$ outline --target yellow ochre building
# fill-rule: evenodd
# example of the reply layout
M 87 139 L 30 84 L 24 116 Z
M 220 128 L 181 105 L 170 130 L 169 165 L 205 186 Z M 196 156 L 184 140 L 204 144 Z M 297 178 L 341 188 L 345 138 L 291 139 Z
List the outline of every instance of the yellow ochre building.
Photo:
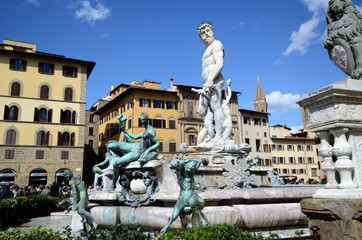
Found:
M 36 185 L 63 181 L 63 170 L 68 169 L 73 171 L 75 175 L 82 175 L 83 163 L 86 96 L 86 90 L 87 80 L 95 65 L 95 62 L 74 59 L 59 55 L 37 51 L 36 44 L 27 43 L 9 40 L 4 40 L 0 47 L 0 71 L 1 75 L 0 88 L 0 144 L 0 183 L 13 182 L 20 185 Z

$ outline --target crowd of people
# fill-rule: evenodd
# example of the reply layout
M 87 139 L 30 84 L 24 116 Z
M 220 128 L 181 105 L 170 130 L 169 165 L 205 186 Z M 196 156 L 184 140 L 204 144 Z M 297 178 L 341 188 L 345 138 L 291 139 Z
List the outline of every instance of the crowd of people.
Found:
M 69 194 L 71 191 L 71 187 L 62 183 L 59 187 L 56 182 L 51 183 L 53 184 L 49 184 L 45 185 L 41 184 L 39 186 L 29 185 L 31 186 L 19 187 L 19 186 L 15 184 L 4 186 L 1 187 L 0 192 L 0 199 L 13 198 L 15 198 L 21 196 L 28 197 L 26 196 L 37 195 L 46 195 L 56 197 L 60 197 L 65 194 Z

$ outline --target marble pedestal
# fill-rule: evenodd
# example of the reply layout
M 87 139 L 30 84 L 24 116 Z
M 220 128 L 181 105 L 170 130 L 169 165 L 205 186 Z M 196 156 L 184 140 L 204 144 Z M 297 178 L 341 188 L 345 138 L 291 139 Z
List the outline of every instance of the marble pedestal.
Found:
M 318 150 L 319 155 L 323 157 L 321 168 L 325 173 L 327 177 L 327 183 L 324 189 L 317 192 L 314 197 L 323 198 L 360 198 L 362 191 L 362 81 L 347 78 L 312 93 L 297 103 L 302 107 L 310 110 L 310 123 L 307 127 L 309 131 L 315 132 L 321 140 L 321 144 Z M 354 191 L 339 191 L 347 189 Z M 335 194 L 332 193 L 334 188 Z

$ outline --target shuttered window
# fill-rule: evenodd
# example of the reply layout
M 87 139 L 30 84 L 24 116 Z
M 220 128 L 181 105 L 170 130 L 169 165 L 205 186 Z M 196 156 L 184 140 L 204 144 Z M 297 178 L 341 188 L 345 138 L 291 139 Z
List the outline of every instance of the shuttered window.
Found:
M 20 94 L 21 86 L 19 82 L 13 82 L 11 86 L 11 96 L 20 96 Z
M 64 100 L 67 101 L 72 101 L 73 99 L 73 91 L 72 89 L 68 87 L 68 88 L 65 89 L 64 96 Z
M 38 71 L 40 73 L 45 74 L 49 74 L 53 75 L 54 73 L 54 64 L 40 62 L 39 64 Z
M 6 144 L 9 145 L 15 145 L 16 143 L 16 131 L 13 129 L 11 129 L 7 131 L 6 138 Z
M 48 99 L 49 97 L 49 87 L 46 85 L 42 85 L 40 91 L 40 98 L 44 99 Z

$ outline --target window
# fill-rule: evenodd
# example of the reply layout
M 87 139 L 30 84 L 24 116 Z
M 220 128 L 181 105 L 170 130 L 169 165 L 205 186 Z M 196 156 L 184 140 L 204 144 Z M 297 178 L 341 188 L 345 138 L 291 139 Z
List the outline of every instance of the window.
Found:
M 151 107 L 151 100 L 149 99 L 140 99 L 140 107 Z
M 311 169 L 312 173 L 312 177 L 317 177 L 318 176 L 317 172 L 317 168 L 313 168 Z
M 277 150 L 279 151 L 283 151 L 284 150 L 284 146 L 279 144 L 277 146 Z
M 14 159 L 14 150 L 6 149 L 5 152 L 5 159 Z
M 261 147 L 260 140 L 257 139 L 256 142 L 256 150 L 257 152 L 261 152 Z
M 270 145 L 269 144 L 265 144 L 263 145 L 264 151 L 265 152 L 270 152 Z
M 128 109 L 134 108 L 133 107 L 134 104 L 133 99 L 129 101 L 128 104 Z
M 275 164 L 277 163 L 277 158 L 276 157 L 272 157 L 272 163 Z
M 121 107 L 121 113 L 124 113 L 125 111 L 125 105 L 124 103 Z
M 166 124 L 165 120 L 159 119 L 153 119 L 153 124 L 152 124 L 154 128 L 165 128 L 165 122 Z
M 304 146 L 302 145 L 297 145 L 297 151 L 304 151 Z
M 52 122 L 52 109 L 46 110 L 48 109 L 42 108 L 41 109 L 35 108 L 34 111 L 34 121 L 37 122 Z
M 271 166 L 272 165 L 271 160 L 272 159 L 265 159 L 265 165 L 267 166 Z
M 188 144 L 191 146 L 195 146 L 196 144 L 196 136 L 194 135 L 189 135 L 188 138 Z
M 255 126 L 258 125 L 260 126 L 261 124 L 260 118 L 254 118 L 254 124 Z
M 308 163 L 312 164 L 313 162 L 314 164 L 314 158 L 312 157 L 308 157 L 307 159 Z
M 306 170 L 304 169 L 299 169 L 299 174 L 305 174 L 306 172 Z
M 298 157 L 298 163 L 301 164 L 305 163 L 305 161 L 304 157 Z
M 245 138 L 245 143 L 249 144 L 250 146 L 250 139 L 249 138 Z
M 37 134 L 37 138 L 36 145 L 48 145 L 49 141 L 49 136 L 50 134 L 48 130 L 47 134 L 45 131 L 39 131 Z
M 42 85 L 40 89 L 40 98 L 44 99 L 48 99 L 49 97 L 49 87 L 46 85 Z
M 289 162 L 290 164 L 294 164 L 295 162 L 295 157 L 289 157 Z
M 267 137 L 267 132 L 264 132 L 264 137 Z
M 176 129 L 175 124 L 175 120 L 171 120 L 170 118 L 169 123 L 169 129 Z
M 9 68 L 12 70 L 22 71 L 26 71 L 27 67 L 27 61 L 23 60 L 15 59 L 10 59 L 10 64 Z
M 11 96 L 20 96 L 20 94 L 21 86 L 19 82 L 13 82 L 11 86 Z
M 164 110 L 164 101 L 158 100 L 153 100 L 153 107 L 156 108 L 163 108 Z
M 19 111 L 17 106 L 11 106 L 9 109 L 9 107 L 5 105 L 4 116 L 4 120 L 8 120 L 17 121 L 18 119 L 18 111 Z
M 13 129 L 11 129 L 7 131 L 6 136 L 6 144 L 9 145 L 15 145 L 16 143 L 16 131 Z
M 169 152 L 173 152 L 171 153 L 176 152 L 176 144 L 177 143 L 171 142 L 169 144 Z
M 313 146 L 311 145 L 307 145 L 306 148 L 307 151 L 313 151 Z
M 64 133 L 58 132 L 58 146 L 74 146 L 75 142 L 75 134 L 74 132 L 70 134 L 69 132 L 62 132 Z
M 76 115 L 76 111 L 71 112 L 70 110 L 64 110 L 66 111 L 61 110 L 60 122 L 63 123 L 70 123 L 75 124 Z
M 93 140 L 89 140 L 89 145 L 92 149 L 93 147 L 94 140 L 93 142 Z
M 170 109 L 176 109 L 177 110 L 178 109 L 177 104 L 177 102 L 170 101 L 166 101 L 166 105 L 167 107 L 165 108 Z
M 267 123 L 266 119 L 262 119 L 262 125 L 265 126 L 266 126 L 266 121 Z
M 39 64 L 38 71 L 39 73 L 46 74 L 52 74 L 53 76 L 54 72 L 54 64 L 44 63 L 40 62 Z
M 283 157 L 278 157 L 278 161 L 280 164 L 284 164 L 285 162 L 285 158 Z
M 163 142 L 159 142 L 158 152 L 163 152 Z
M 70 77 L 77 77 L 77 67 L 69 66 L 63 66 L 63 76 Z
M 282 169 L 282 173 L 285 174 L 289 174 L 289 169 Z
M 94 122 L 94 116 L 95 115 L 91 114 L 89 116 L 89 122 Z
M 64 100 L 67 101 L 72 101 L 73 99 L 73 90 L 69 87 L 67 87 L 64 92 Z
M 39 159 L 44 159 L 44 150 L 36 150 L 36 157 L 34 158 Z
M 132 126 L 132 120 L 130 119 L 128 119 L 128 128 L 129 130 Z
M 294 145 L 287 145 L 287 151 L 294 151 Z
M 291 170 L 292 174 L 297 174 L 297 170 L 295 169 L 293 169 Z
M 274 144 L 272 144 L 272 150 L 275 151 L 276 149 L 276 145 Z
M 193 117 L 194 115 L 194 102 L 192 101 L 187 101 L 187 116 L 189 117 Z
M 243 117 L 243 121 L 245 125 L 246 124 L 250 125 L 251 124 L 250 117 Z
M 89 135 L 92 136 L 94 135 L 94 128 L 93 127 L 89 127 Z
M 61 159 L 69 159 L 69 151 L 61 151 Z

